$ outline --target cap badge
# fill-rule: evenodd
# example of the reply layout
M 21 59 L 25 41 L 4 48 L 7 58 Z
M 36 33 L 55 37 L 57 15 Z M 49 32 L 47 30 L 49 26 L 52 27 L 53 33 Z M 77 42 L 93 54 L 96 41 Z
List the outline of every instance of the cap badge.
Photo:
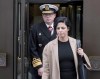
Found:
M 49 10 L 49 5 L 45 5 L 45 10 Z

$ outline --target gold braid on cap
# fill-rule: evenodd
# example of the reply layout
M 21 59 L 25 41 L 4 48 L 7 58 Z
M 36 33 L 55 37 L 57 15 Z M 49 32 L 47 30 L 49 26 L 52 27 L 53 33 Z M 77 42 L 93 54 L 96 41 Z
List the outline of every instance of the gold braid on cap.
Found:
M 49 5 L 45 5 L 45 10 L 48 11 L 49 9 Z

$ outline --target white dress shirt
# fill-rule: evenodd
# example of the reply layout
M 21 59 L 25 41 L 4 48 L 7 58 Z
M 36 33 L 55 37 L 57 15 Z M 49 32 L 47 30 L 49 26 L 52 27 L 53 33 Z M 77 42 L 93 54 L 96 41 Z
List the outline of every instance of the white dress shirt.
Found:
M 53 23 L 50 25 L 46 24 L 47 28 L 50 26 L 52 27 L 51 35 L 53 35 L 54 31 L 54 23 Z

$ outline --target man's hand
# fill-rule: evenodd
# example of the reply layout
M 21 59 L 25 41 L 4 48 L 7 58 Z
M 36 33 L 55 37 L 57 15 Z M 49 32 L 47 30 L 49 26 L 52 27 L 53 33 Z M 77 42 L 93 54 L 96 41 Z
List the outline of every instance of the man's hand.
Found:
M 38 69 L 38 75 L 41 76 L 42 76 L 43 71 L 43 67 L 42 67 Z

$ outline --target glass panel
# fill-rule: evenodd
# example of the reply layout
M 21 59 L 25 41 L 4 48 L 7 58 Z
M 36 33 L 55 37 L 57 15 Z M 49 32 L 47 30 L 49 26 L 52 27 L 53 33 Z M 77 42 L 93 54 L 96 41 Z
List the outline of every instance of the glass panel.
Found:
M 82 39 L 82 20 L 83 22 L 82 18 L 83 20 L 82 15 L 82 11 L 83 13 L 82 8 L 82 2 L 78 3 L 66 4 L 61 4 L 59 14 L 60 12 L 59 16 L 67 16 L 70 20 L 72 24 L 72 27 L 70 32 L 69 35 L 75 38 L 83 40 Z
M 17 35 L 18 39 L 17 44 L 17 53 L 18 51 L 17 56 L 17 62 L 18 60 L 17 65 L 17 79 L 21 79 L 21 45 L 20 38 L 21 26 L 21 5 L 22 4 L 18 3 L 18 26 Z
M 81 36 L 80 27 L 82 27 L 81 24 L 81 17 L 82 19 L 81 14 L 81 6 L 77 6 L 77 10 L 76 17 L 77 21 L 76 19 L 76 37 L 77 39 L 81 39 Z
M 22 2 L 18 2 L 17 7 L 17 20 L 18 18 L 17 23 L 17 36 L 18 40 L 16 41 L 17 43 L 17 78 L 15 79 L 29 79 L 27 78 L 28 76 L 28 72 L 27 74 L 28 70 L 28 63 L 29 65 L 27 57 L 28 47 L 28 33 L 27 22 L 25 22 L 26 16 L 25 17 L 26 14 L 25 9 L 26 11 L 27 4 L 25 5 L 24 1 L 20 1 Z

